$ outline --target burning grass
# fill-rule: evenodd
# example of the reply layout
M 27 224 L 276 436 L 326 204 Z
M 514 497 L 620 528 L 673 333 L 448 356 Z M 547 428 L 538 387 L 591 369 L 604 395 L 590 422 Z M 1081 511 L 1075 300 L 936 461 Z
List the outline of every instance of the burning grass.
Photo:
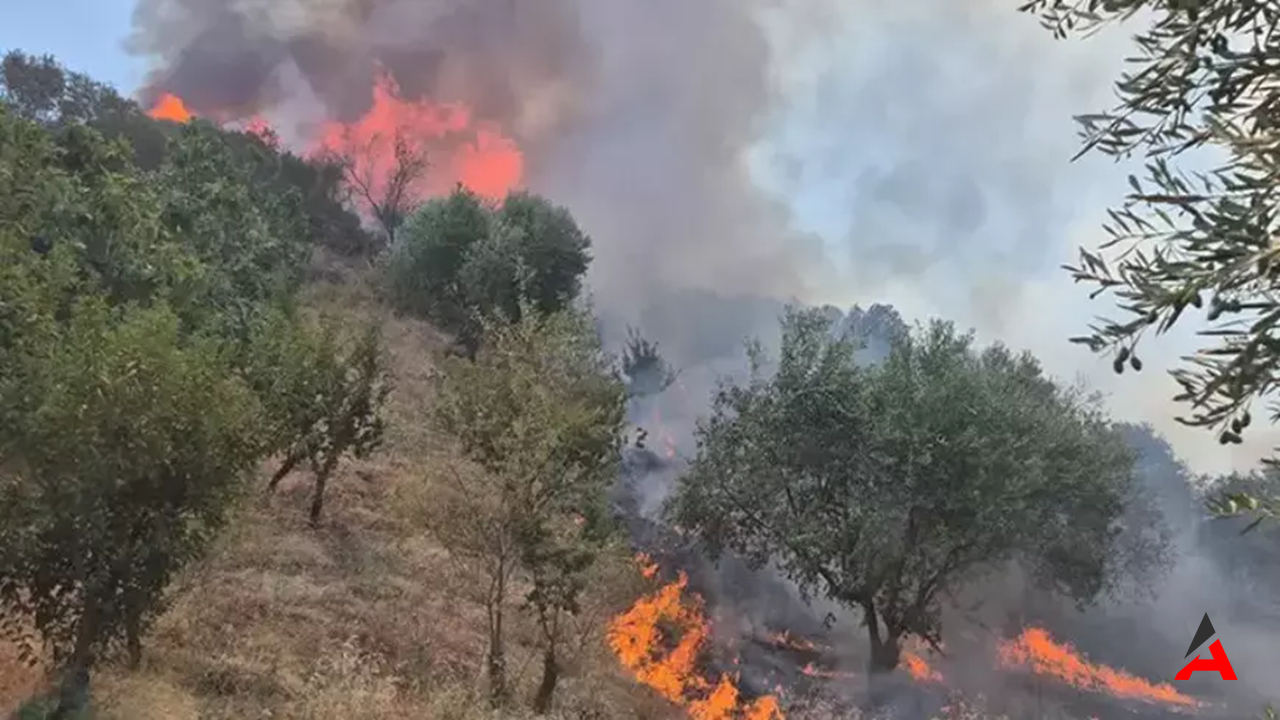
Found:
M 1040 675 L 1048 676 L 1077 688 L 1093 692 L 1103 693 L 1117 698 L 1164 704 L 1182 709 L 1192 709 L 1201 705 L 1198 701 L 1178 691 L 1170 684 L 1156 684 L 1117 669 L 1091 663 L 1068 644 L 1055 642 L 1046 630 L 1033 627 L 1025 630 L 1018 638 L 1001 643 L 998 653 L 1001 664 L 1006 667 L 1025 667 Z
M 686 593 L 689 578 L 681 572 L 677 580 L 636 601 L 629 610 L 615 617 L 609 625 L 608 642 L 619 661 L 640 683 L 652 689 L 669 702 L 683 708 L 692 720 L 781 720 L 783 716 L 777 697 L 767 695 L 747 702 L 742 699 L 734 678 L 724 673 L 714 682 L 701 671 L 701 657 L 710 638 L 710 628 L 703 612 L 701 598 Z M 645 569 L 656 567 L 644 564 Z
M 94 686 L 99 720 L 224 720 L 266 717 L 303 720 L 494 717 L 481 709 L 485 618 L 472 581 L 458 574 L 442 549 L 425 538 L 420 522 L 406 508 L 431 499 L 432 475 L 456 460 L 422 420 L 432 403 L 431 358 L 444 350 L 444 341 L 427 326 L 407 320 L 383 319 L 395 379 L 386 449 L 369 461 L 345 466 L 332 485 L 331 515 L 317 532 L 305 523 L 306 477 L 291 478 L 274 499 L 251 497 L 210 557 L 175 584 L 172 605 L 149 638 L 140 671 L 106 667 Z M 558 700 L 560 717 L 719 720 L 782 720 L 782 695 L 745 698 L 737 676 L 706 669 L 713 634 L 700 599 L 689 591 L 686 576 L 658 586 L 659 565 L 643 554 L 596 581 Z M 1085 690 L 1187 710 L 1198 703 L 1173 689 L 1089 662 L 1039 629 L 1001 645 L 1000 660 L 1009 669 L 1027 669 Z M 308 308 L 345 313 L 354 328 L 377 317 L 375 297 L 361 270 L 331 264 L 311 288 Z M 859 675 L 822 666 L 825 643 L 783 631 L 762 638 L 776 653 L 791 653 L 800 674 L 846 689 Z M 530 694 L 537 675 L 537 634 L 526 617 L 512 614 L 511 673 L 519 696 Z M 0 644 L 0 711 L 39 686 L 41 676 L 15 664 Z M 932 668 L 921 648 L 907 647 L 902 668 L 916 683 L 946 694 L 943 668 Z M 870 718 L 859 711 L 798 702 L 787 687 L 787 719 Z M 977 701 L 955 700 L 938 717 L 960 720 L 994 719 Z

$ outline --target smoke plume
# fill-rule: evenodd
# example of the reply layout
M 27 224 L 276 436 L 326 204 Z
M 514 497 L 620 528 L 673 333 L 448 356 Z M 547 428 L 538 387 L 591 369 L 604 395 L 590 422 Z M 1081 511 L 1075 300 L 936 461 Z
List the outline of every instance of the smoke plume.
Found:
M 524 154 L 528 185 L 568 205 L 596 240 L 595 288 L 603 303 L 625 309 L 677 287 L 790 296 L 812 286 L 821 263 L 816 247 L 791 232 L 785 208 L 755 186 L 743 156 L 758 138 L 770 100 L 769 47 L 748 3 L 717 0 L 694 3 L 666 0 L 650 2 L 559 0 L 532 3 L 509 0 L 140 0 L 130 47 L 155 63 L 143 93 L 144 102 L 172 92 L 196 112 L 269 116 L 287 137 L 303 137 L 321 121 L 353 121 L 370 108 L 377 73 L 387 71 L 405 98 L 459 104 L 511 136 Z

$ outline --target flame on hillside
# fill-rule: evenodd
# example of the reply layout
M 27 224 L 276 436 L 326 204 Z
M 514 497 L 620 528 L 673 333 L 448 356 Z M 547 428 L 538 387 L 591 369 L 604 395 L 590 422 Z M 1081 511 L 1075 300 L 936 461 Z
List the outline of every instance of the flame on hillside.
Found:
M 155 102 L 147 113 L 152 119 L 181 123 L 191 120 L 194 116 L 180 97 L 169 93 L 164 93 Z
M 774 633 L 769 636 L 768 641 L 772 644 L 780 648 L 808 652 L 821 652 L 827 648 L 807 639 L 793 636 L 789 631 L 784 631 L 780 633 Z
M 783 716 L 776 697 L 768 695 L 743 703 L 734 677 L 723 673 L 715 682 L 703 675 L 699 667 L 699 660 L 710 637 L 710 629 L 703 612 L 701 599 L 695 595 L 686 596 L 687 576 L 681 572 L 677 580 L 640 599 L 630 609 L 611 620 L 607 639 L 617 658 L 636 680 L 652 689 L 669 701 L 683 708 L 692 720 L 782 720 Z
M 376 178 L 387 177 L 395 160 L 393 143 L 397 135 L 410 143 L 412 149 L 426 154 L 430 167 L 428 178 L 418 189 L 418 200 L 447 193 L 458 183 L 480 195 L 499 199 L 518 186 L 522 179 L 524 159 L 516 144 L 494 124 L 475 119 L 470 109 L 459 103 L 437 104 L 403 99 L 395 81 L 385 72 L 377 78 L 373 91 L 373 104 L 362 117 L 351 123 L 327 122 L 321 128 L 313 152 L 352 153 L 357 172 Z
M 650 580 L 654 579 L 659 571 L 659 567 L 648 554 L 641 552 L 636 557 L 636 561 L 643 577 Z
M 921 682 L 935 682 L 940 683 L 944 680 L 942 674 L 936 670 L 919 654 L 910 650 L 903 650 L 901 654 L 901 667 L 914 679 Z
M 396 161 L 394 142 L 399 137 L 412 151 L 426 155 L 428 166 L 426 177 L 411 190 L 415 202 L 446 194 L 459 184 L 482 196 L 498 199 L 520 186 L 524 170 L 524 158 L 517 145 L 494 124 L 476 119 L 469 108 L 458 103 L 436 104 L 424 100 L 404 100 L 394 81 L 384 73 L 378 77 L 372 92 L 372 106 L 360 117 L 351 123 L 325 121 L 302 153 L 313 158 L 333 154 L 349 159 L 358 175 L 372 179 L 375 185 L 389 177 Z M 192 108 L 179 96 L 163 92 L 146 112 L 153 119 L 184 123 L 200 116 L 228 128 L 237 128 L 270 140 L 275 137 L 271 126 L 262 116 Z
M 1033 627 L 1027 629 L 1016 639 L 1003 641 L 998 649 L 999 662 L 1006 668 L 1025 667 L 1038 674 L 1049 676 L 1078 688 L 1108 694 L 1117 698 L 1139 700 L 1151 703 L 1161 703 L 1186 708 L 1198 707 L 1200 702 L 1182 693 L 1169 684 L 1155 684 L 1126 672 L 1102 665 L 1095 665 L 1076 653 L 1070 645 L 1055 642 L 1046 630 Z

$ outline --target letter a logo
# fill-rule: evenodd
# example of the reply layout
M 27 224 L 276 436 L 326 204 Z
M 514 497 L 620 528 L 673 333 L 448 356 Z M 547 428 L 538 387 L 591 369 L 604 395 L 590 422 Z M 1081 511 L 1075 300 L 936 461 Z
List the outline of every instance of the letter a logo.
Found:
M 1230 661 L 1223 648 L 1220 640 L 1216 640 L 1209 646 L 1210 658 L 1202 658 L 1198 655 L 1177 673 L 1176 679 L 1180 681 L 1189 680 L 1194 672 L 1217 672 L 1223 680 L 1237 680 L 1236 675 Z M 1190 656 L 1195 651 L 1207 640 L 1217 633 L 1206 612 L 1184 657 Z

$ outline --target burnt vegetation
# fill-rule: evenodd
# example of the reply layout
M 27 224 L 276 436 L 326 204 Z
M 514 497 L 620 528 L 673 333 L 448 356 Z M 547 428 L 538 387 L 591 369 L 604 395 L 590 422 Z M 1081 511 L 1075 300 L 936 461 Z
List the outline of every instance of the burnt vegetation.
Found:
M 290 649 L 306 671 L 256 658 L 163 677 L 188 705 L 164 707 L 159 717 L 463 717 L 474 709 L 581 718 L 688 714 L 722 703 L 740 717 L 767 720 L 778 685 L 822 691 L 826 678 L 860 676 L 871 691 L 839 712 L 961 713 L 930 678 L 902 681 L 914 648 L 932 648 L 944 659 L 973 599 L 1012 576 L 1025 580 L 1001 630 L 1034 623 L 1113 651 L 1101 659 L 1136 668 L 1150 655 L 1113 650 L 1120 620 L 1151 629 L 1119 596 L 1156 589 L 1180 552 L 1211 558 L 1225 582 L 1274 595 L 1275 529 L 1242 519 L 1209 524 L 1200 517 L 1208 493 L 1222 515 L 1269 511 L 1278 484 L 1272 472 L 1193 481 L 1151 430 L 1114 423 L 1095 396 L 1047 377 L 1034 357 L 976 340 L 943 320 L 909 327 L 890 306 L 785 310 L 775 353 L 748 342 L 749 376 L 713 391 L 687 457 L 661 456 L 640 414 L 683 385 L 660 344 L 631 327 L 611 354 L 583 292 L 593 242 L 564 206 L 527 191 L 492 200 L 465 189 L 415 203 L 432 163 L 396 137 L 389 177 L 375 177 L 352 155 L 295 156 L 268 132 L 235 132 L 205 121 L 159 122 L 119 93 L 44 56 L 6 54 L 0 91 L 0 633 L 19 661 L 41 668 L 20 717 L 142 717 L 128 683 L 179 657 L 201 628 L 224 656 L 257 641 L 234 624 L 287 616 L 291 635 L 322 638 Z M 1144 136 L 1160 150 L 1218 141 L 1234 150 L 1235 165 L 1194 192 L 1159 158 L 1116 219 L 1116 241 L 1159 238 L 1181 255 L 1132 255 L 1114 272 L 1096 253 L 1083 252 L 1076 277 L 1119 292 L 1131 320 L 1101 324 L 1081 343 L 1112 355 L 1118 373 L 1141 370 L 1136 347 L 1144 332 L 1168 329 L 1188 307 L 1251 317 L 1178 377 L 1197 410 L 1192 420 L 1234 444 L 1252 421 L 1247 406 L 1272 392 L 1274 243 L 1267 244 L 1274 177 L 1249 135 L 1270 132 L 1260 109 L 1241 111 L 1240 88 L 1265 70 L 1266 43 L 1236 50 L 1227 33 L 1266 19 L 1248 3 L 1038 3 L 1027 4 L 1064 31 L 1151 6 L 1164 16 L 1147 43 L 1176 62 L 1227 63 L 1201 125 L 1183 121 L 1162 85 L 1138 75 L 1121 83 L 1128 112 L 1091 118 L 1090 144 L 1117 154 Z M 700 647 L 685 669 L 711 678 L 664 692 L 660 677 L 622 677 L 606 645 L 611 620 L 680 574 L 710 608 L 785 607 L 722 645 Z M 657 622 L 652 652 L 634 665 L 674 672 L 660 650 L 681 644 L 692 630 Z M 342 607 L 298 570 L 311 557 L 356 600 Z M 860 634 L 860 667 L 829 653 L 839 624 Z M 789 716 L 837 717 L 824 698 L 786 698 Z M 213 577 L 260 592 L 240 607 L 211 591 Z M 1237 617 L 1274 621 L 1275 603 L 1260 599 L 1231 608 Z M 1155 108 L 1180 130 L 1135 127 L 1129 116 Z M 1184 57 L 1170 49 L 1189 34 L 1207 49 Z M 764 639 L 789 630 L 810 639 L 795 645 Z M 659 562 L 653 573 L 636 571 L 637 550 Z M 376 230 L 363 224 L 354 206 L 371 207 Z M 300 478 L 308 501 L 300 508 L 290 487 Z M 309 655 L 338 643 L 327 665 Z

